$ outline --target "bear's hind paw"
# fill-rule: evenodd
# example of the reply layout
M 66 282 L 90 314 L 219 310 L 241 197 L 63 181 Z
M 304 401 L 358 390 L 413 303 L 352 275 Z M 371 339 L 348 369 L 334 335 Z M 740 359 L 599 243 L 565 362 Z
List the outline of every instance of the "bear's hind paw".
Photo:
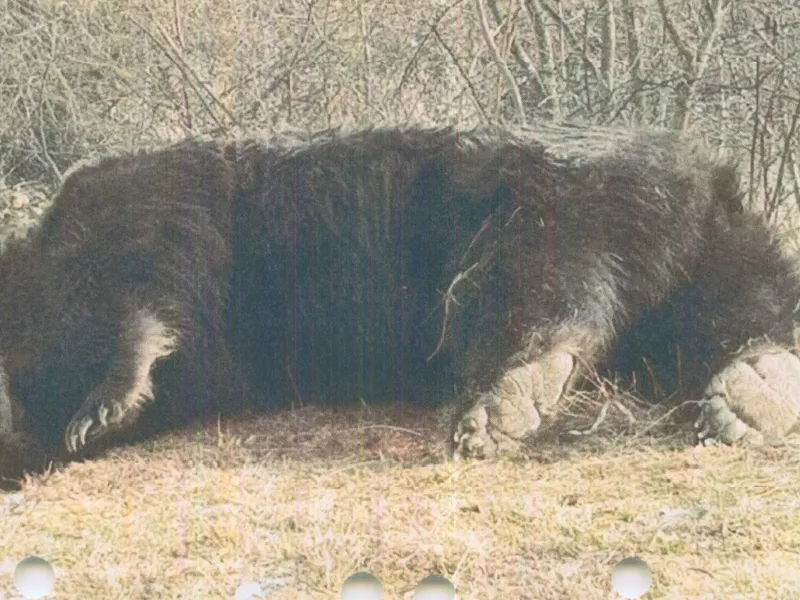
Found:
M 737 443 L 761 443 L 765 437 L 774 439 L 784 437 L 800 420 L 800 360 L 795 354 L 780 348 L 760 348 L 743 353 L 713 377 L 706 390 L 701 405 L 701 413 L 695 424 L 699 443 L 705 445 L 716 443 L 732 444 Z

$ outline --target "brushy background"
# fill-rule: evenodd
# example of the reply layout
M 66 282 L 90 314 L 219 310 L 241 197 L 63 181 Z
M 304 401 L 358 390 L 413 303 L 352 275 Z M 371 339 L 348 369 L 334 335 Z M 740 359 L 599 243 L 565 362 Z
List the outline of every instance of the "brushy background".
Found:
M 409 597 L 414 584 L 432 571 L 457 581 L 462 598 L 613 598 L 609 572 L 617 560 L 636 553 L 652 565 L 655 583 L 647 598 L 794 598 L 800 596 L 800 455 L 796 441 L 758 449 L 693 449 L 671 413 L 651 408 L 606 381 L 599 392 L 570 398 L 561 431 L 543 437 L 528 460 L 460 465 L 441 463 L 446 417 L 401 406 L 383 408 L 362 404 L 326 410 L 305 406 L 274 414 L 213 424 L 111 452 L 107 458 L 27 481 L 21 492 L 0 497 L 0 591 L 13 598 L 12 567 L 27 554 L 43 555 L 57 567 L 56 598 L 232 598 L 242 580 L 259 582 L 264 598 L 336 598 L 342 580 L 355 570 L 368 569 L 384 580 L 388 598 Z M 800 194 L 800 5 L 791 0 L 348 0 L 1 0 L 0 16 L 0 242 L 34 225 L 69 165 L 98 154 L 159 145 L 193 134 L 252 135 L 286 129 L 374 123 L 579 121 L 607 124 L 645 124 L 691 129 L 742 158 L 748 206 L 779 226 L 789 252 L 797 252 L 796 217 Z

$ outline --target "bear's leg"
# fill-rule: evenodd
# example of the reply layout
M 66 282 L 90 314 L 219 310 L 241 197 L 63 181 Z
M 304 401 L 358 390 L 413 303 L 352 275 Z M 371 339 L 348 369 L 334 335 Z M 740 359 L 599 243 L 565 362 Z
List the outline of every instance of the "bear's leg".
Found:
M 782 254 L 769 229 L 755 217 L 736 215 L 728 222 L 719 222 L 708 230 L 704 248 L 687 273 L 689 283 L 671 298 L 675 305 L 677 339 L 690 370 L 687 391 L 701 398 L 701 414 L 696 423 L 698 435 L 705 443 L 760 439 L 762 435 L 782 436 L 800 420 L 800 361 L 794 352 L 793 313 L 800 299 L 800 282 L 793 266 Z M 482 395 L 462 417 L 455 432 L 456 457 L 482 457 L 517 448 L 521 440 L 538 427 L 541 415 L 550 411 L 580 371 L 596 362 L 599 349 L 607 349 L 614 323 L 619 323 L 619 310 L 609 309 L 614 293 L 613 279 L 599 264 L 593 268 L 577 261 L 569 264 L 562 260 L 559 268 L 574 275 L 570 279 L 586 283 L 586 289 L 605 291 L 583 297 L 568 286 L 554 287 L 571 317 L 561 321 L 554 319 L 556 336 L 535 325 L 527 328 L 544 340 L 537 352 L 525 354 L 520 362 L 506 364 L 490 390 Z M 555 314 L 550 303 L 534 301 L 525 304 L 542 315 Z M 494 355 L 489 351 L 476 353 L 490 363 Z M 506 342 L 495 347 L 510 347 Z
M 151 373 L 155 364 L 176 351 L 180 344 L 179 334 L 153 311 L 146 309 L 139 309 L 131 314 L 122 325 L 116 357 L 111 364 L 106 378 L 94 388 L 66 427 L 65 442 L 67 450 L 74 454 L 91 442 L 96 441 L 110 433 L 124 428 L 136 421 L 145 405 L 153 399 L 153 385 Z
M 577 275 L 572 277 L 549 278 L 545 275 L 531 285 L 523 284 L 525 289 L 539 289 L 517 307 L 513 299 L 519 297 L 515 283 L 499 293 L 486 294 L 481 298 L 480 323 L 463 329 L 467 334 L 466 360 L 463 370 L 467 393 L 473 398 L 472 405 L 461 417 L 454 434 L 455 458 L 484 457 L 516 450 L 522 440 L 539 428 L 542 417 L 553 415 L 559 402 L 580 376 L 593 368 L 615 337 L 614 324 L 622 320 L 616 275 L 602 261 L 589 257 L 564 266 L 563 253 L 559 253 L 562 263 L 554 266 L 554 271 L 566 270 Z M 510 357 L 501 355 L 506 347 L 516 350 Z M 484 289 L 496 291 L 497 287 L 490 284 Z
M 770 231 L 755 217 L 741 215 L 728 230 L 719 232 L 695 278 L 696 283 L 695 302 L 682 305 L 683 321 L 690 325 L 683 334 L 688 341 L 697 332 L 703 332 L 713 342 L 714 352 L 707 362 L 709 370 L 701 396 L 700 415 L 695 424 L 701 444 L 750 442 L 782 437 L 797 424 L 800 417 L 800 360 L 796 353 L 793 314 L 800 298 L 800 285 L 793 265 L 783 256 Z

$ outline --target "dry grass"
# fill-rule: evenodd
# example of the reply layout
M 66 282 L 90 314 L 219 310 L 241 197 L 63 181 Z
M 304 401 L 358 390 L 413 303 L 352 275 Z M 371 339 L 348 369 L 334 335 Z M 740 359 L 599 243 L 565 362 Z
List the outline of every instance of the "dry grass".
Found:
M 341 582 L 355 570 L 366 569 L 383 578 L 388 598 L 404 598 L 423 576 L 437 571 L 457 582 L 462 600 L 501 598 L 611 598 L 611 566 L 627 555 L 638 554 L 653 568 L 655 584 L 647 598 L 796 598 L 800 593 L 800 447 L 792 443 L 749 449 L 687 447 L 680 431 L 671 436 L 615 435 L 602 431 L 570 443 L 557 435 L 547 435 L 526 460 L 459 464 L 443 463 L 442 416 L 409 407 L 371 408 L 362 406 L 343 409 L 308 408 L 214 424 L 202 429 L 175 433 L 27 482 L 22 492 L 2 497 L 0 552 L 6 559 L 0 590 L 12 596 L 11 568 L 29 553 L 47 558 L 57 568 L 56 598 L 232 598 L 242 580 L 259 581 L 272 599 L 336 598 Z

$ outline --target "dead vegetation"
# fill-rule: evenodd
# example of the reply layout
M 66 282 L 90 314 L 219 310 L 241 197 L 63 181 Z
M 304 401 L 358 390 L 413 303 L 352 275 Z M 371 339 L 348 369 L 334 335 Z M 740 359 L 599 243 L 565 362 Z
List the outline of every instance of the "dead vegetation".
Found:
M 433 571 L 456 581 L 462 599 L 520 598 L 524 599 L 611 598 L 610 570 L 619 559 L 635 553 L 654 570 L 654 586 L 646 598 L 791 598 L 800 593 L 797 558 L 800 547 L 800 523 L 797 519 L 800 478 L 797 441 L 756 449 L 696 448 L 686 445 L 686 433 L 668 416 L 626 394 L 573 397 L 582 419 L 568 420 L 531 447 L 527 460 L 452 464 L 443 462 L 443 417 L 406 406 L 361 406 L 324 410 L 309 407 L 264 416 L 208 424 L 205 428 L 178 432 L 141 445 L 117 449 L 101 460 L 72 465 L 48 476 L 28 480 L 22 491 L 2 497 L 0 547 L 6 573 L 27 554 L 45 555 L 56 567 L 56 598 L 231 598 L 242 581 L 259 582 L 266 599 L 336 598 L 342 581 L 355 570 L 368 570 L 383 579 L 387 598 L 409 598 L 414 584 Z M 565 429 L 585 429 L 606 405 L 606 418 L 593 432 L 576 440 Z M 0 590 L 13 596 L 10 575 L 4 575 Z

